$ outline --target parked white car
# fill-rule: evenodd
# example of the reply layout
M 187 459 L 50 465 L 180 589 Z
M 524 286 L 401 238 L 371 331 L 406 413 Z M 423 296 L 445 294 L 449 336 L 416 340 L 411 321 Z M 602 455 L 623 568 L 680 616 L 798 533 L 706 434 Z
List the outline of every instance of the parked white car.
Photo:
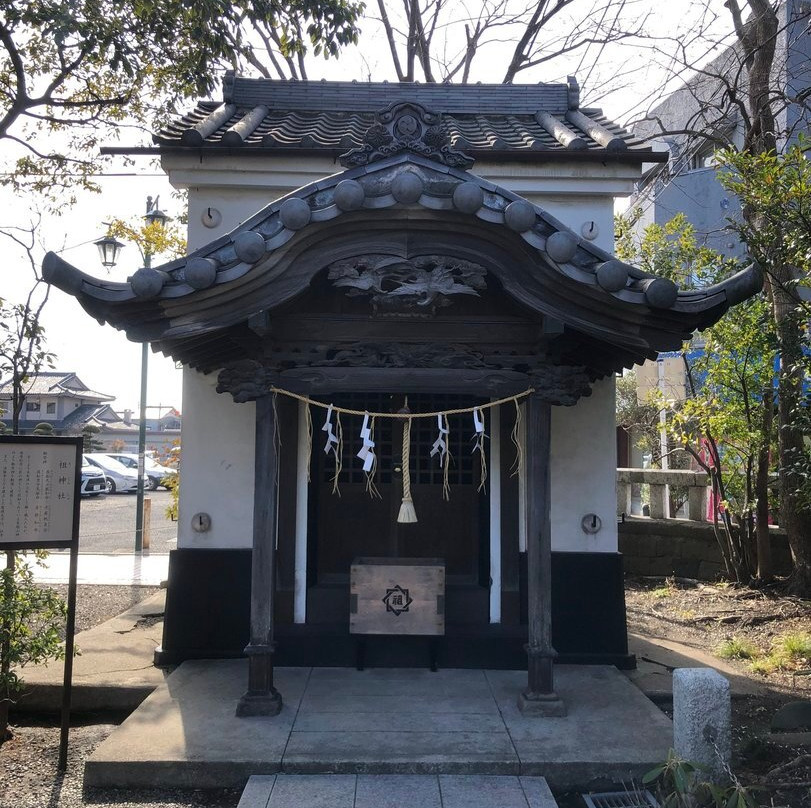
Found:
M 177 476 L 177 469 L 161 465 L 147 454 L 145 457 L 145 486 L 151 490 L 155 490 L 162 485 L 165 478 Z M 106 455 L 116 460 L 137 474 L 138 466 L 138 453 L 111 452 Z
M 83 456 L 81 470 L 81 487 L 80 491 L 82 496 L 96 496 L 106 491 L 106 477 L 102 469 L 92 464 Z
M 132 492 L 137 490 L 138 474 L 107 455 L 102 453 L 89 453 L 84 456 L 89 462 L 102 470 L 106 478 L 106 493 L 125 492 Z

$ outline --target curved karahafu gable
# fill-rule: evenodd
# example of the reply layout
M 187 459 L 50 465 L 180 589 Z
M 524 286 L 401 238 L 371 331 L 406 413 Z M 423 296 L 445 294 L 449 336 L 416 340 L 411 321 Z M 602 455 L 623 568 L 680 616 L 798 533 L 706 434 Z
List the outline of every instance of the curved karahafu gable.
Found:
M 474 175 L 408 152 L 352 169 L 307 186 L 269 205 L 236 229 L 186 257 L 155 268 L 138 270 L 126 283 L 112 283 L 86 275 L 50 252 L 43 262 L 44 279 L 76 297 L 91 316 L 125 331 L 132 340 L 156 342 L 156 348 L 180 360 L 208 370 L 238 357 L 223 344 L 208 351 L 206 361 L 200 361 L 200 346 L 219 332 L 247 322 L 259 312 L 271 312 L 304 292 L 317 274 L 339 259 L 378 252 L 394 254 L 408 260 L 420 255 L 439 254 L 476 262 L 496 277 L 506 293 L 525 308 L 564 324 L 566 331 L 595 344 L 592 374 L 598 375 L 676 347 L 695 330 L 713 324 L 729 307 L 761 289 L 760 272 L 753 266 L 724 282 L 700 291 L 680 292 L 672 281 L 651 276 L 587 242 L 542 209 L 511 192 Z

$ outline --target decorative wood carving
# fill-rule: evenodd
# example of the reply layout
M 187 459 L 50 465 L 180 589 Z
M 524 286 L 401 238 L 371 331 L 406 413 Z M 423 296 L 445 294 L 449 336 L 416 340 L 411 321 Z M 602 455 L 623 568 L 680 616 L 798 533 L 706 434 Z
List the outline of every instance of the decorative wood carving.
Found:
M 234 401 L 240 403 L 257 399 L 269 393 L 271 385 L 278 383 L 278 373 L 258 361 L 246 359 L 228 365 L 221 370 L 218 376 L 217 393 L 230 393 L 233 397 Z
M 481 369 L 397 368 L 347 368 L 323 367 L 319 368 L 298 368 L 282 373 L 280 379 L 281 386 L 295 391 L 328 396 L 336 392 L 437 393 L 447 392 L 466 393 L 472 396 L 501 396 L 522 393 L 527 387 L 526 375 L 512 371 Z
M 486 289 L 486 268 L 472 262 L 435 255 L 421 256 L 410 260 L 395 256 L 375 254 L 335 262 L 329 268 L 328 276 L 334 286 L 348 289 L 347 295 L 355 297 L 369 296 L 375 312 L 406 314 L 417 312 L 428 314 L 452 304 L 451 297 L 455 295 L 479 296 L 479 290 Z
M 535 395 L 542 401 L 557 405 L 569 406 L 574 405 L 580 398 L 591 395 L 591 379 L 585 367 L 545 364 L 532 370 L 528 375 L 528 381 L 535 390 Z
M 429 368 L 499 368 L 501 365 L 489 363 L 482 354 L 463 345 L 455 344 L 366 343 L 338 350 L 328 359 L 318 359 L 308 364 L 312 367 L 331 367 Z
M 340 360 L 319 366 L 302 366 L 279 372 L 256 360 L 243 360 L 225 368 L 219 373 L 217 391 L 230 393 L 236 402 L 255 400 L 268 394 L 271 386 L 275 385 L 299 392 L 326 393 L 351 390 L 359 391 L 422 392 L 462 391 L 480 394 L 508 394 L 521 392 L 531 385 L 538 399 L 551 404 L 569 406 L 591 393 L 591 381 L 584 368 L 575 366 L 536 365 L 529 373 L 489 366 L 486 359 L 460 346 L 439 346 L 433 354 L 426 351 L 426 346 L 401 345 L 372 346 L 368 355 L 348 348 Z M 410 353 L 411 347 L 418 347 L 423 353 L 415 359 Z M 372 365 L 373 360 L 389 364 Z
M 464 169 L 470 168 L 474 162 L 473 158 L 451 147 L 441 123 L 441 115 L 427 110 L 419 104 L 411 102 L 395 102 L 376 114 L 374 124 L 365 132 L 363 145 L 338 157 L 341 164 L 348 168 L 365 165 L 401 152 L 410 151 L 449 166 Z

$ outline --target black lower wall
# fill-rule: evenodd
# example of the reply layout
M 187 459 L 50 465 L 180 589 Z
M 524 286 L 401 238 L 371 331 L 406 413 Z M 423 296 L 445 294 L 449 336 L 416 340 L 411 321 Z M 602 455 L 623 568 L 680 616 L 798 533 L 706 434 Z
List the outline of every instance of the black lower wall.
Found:
M 520 574 L 519 621 L 513 625 L 447 624 L 445 636 L 430 641 L 425 638 L 367 637 L 360 646 L 345 624 L 292 625 L 292 592 L 280 591 L 277 597 L 276 664 L 284 665 L 350 666 L 356 664 L 359 649 L 368 666 L 427 666 L 432 653 L 440 667 L 453 667 L 518 669 L 526 667 L 526 566 L 522 559 Z M 251 550 L 180 550 L 171 551 L 163 643 L 156 653 L 157 665 L 177 664 L 187 659 L 240 657 L 249 638 Z M 552 605 L 553 641 L 561 663 L 614 664 L 620 667 L 634 667 L 634 658 L 628 654 L 623 581 L 623 557 L 617 553 L 552 553 Z

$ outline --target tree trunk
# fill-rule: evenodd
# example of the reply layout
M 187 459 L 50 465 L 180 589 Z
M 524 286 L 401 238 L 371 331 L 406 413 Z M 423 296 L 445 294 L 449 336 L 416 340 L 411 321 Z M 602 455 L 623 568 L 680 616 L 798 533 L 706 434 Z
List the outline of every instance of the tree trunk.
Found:
M 770 581 L 773 575 L 769 529 L 769 480 L 771 435 L 774 411 L 772 402 L 773 390 L 770 382 L 763 389 L 762 445 L 758 454 L 755 483 L 756 513 L 757 578 L 764 583 Z
M 11 626 L 9 622 L 9 616 L 2 627 L 2 642 L 0 642 L 0 682 L 8 683 L 8 675 L 11 669 L 10 654 L 10 640 Z M 0 690 L 0 743 L 11 737 L 8 727 L 11 694 L 6 685 L 1 685 Z M 14 595 L 12 578 L 10 576 L 5 579 L 5 584 L 3 588 L 3 598 L 7 601 L 11 601 Z M 13 577 L 15 565 L 15 551 L 6 550 L 6 569 Z
M 19 375 L 15 370 L 12 377 L 12 434 L 16 435 L 20 434 L 19 427 L 24 398 L 22 388 L 22 381 Z
M 811 512 L 800 508 L 798 493 L 805 480 L 798 470 L 798 462 L 807 450 L 802 431 L 795 422 L 802 400 L 803 369 L 802 326 L 798 320 L 796 303 L 787 291 L 784 279 L 778 277 L 770 285 L 780 352 L 778 416 L 780 505 L 780 525 L 786 531 L 793 562 L 793 570 L 789 580 L 789 592 L 804 597 L 811 597 Z

